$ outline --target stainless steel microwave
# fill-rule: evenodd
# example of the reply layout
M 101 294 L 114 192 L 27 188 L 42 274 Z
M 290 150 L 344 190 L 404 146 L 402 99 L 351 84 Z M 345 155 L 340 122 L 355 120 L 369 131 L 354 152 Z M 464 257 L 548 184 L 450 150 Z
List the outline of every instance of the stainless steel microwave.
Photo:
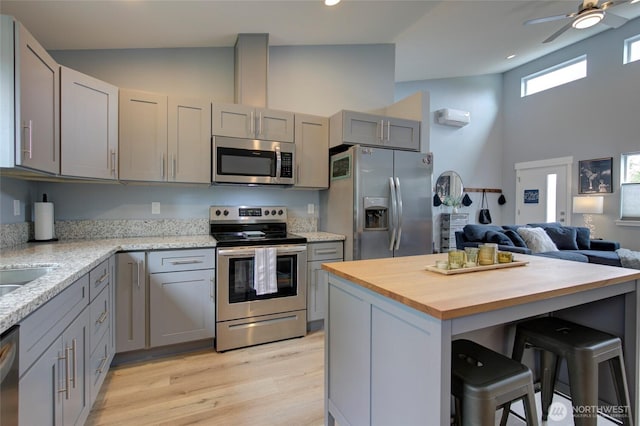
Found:
M 213 143 L 212 156 L 212 183 L 235 183 L 260 185 L 264 184 L 283 185 L 294 185 L 295 143 L 215 136 L 212 139 Z

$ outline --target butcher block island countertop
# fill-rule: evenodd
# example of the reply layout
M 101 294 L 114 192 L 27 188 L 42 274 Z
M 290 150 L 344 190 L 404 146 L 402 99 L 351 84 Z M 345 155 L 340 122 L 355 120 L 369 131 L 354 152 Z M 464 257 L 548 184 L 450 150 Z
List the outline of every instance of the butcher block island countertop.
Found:
M 323 269 L 398 302 L 439 319 L 450 319 L 565 295 L 628 281 L 640 279 L 640 270 L 635 270 L 553 259 L 538 256 L 518 255 L 515 260 L 529 262 L 526 266 L 488 270 L 452 275 L 444 275 L 426 270 L 426 266 L 435 265 L 436 260 L 447 260 L 447 254 L 441 254 L 323 264 Z
M 638 418 L 639 397 L 640 342 L 640 271 L 615 267 L 524 255 L 517 255 L 515 260 L 530 262 L 523 266 L 448 275 L 426 270 L 438 260 L 447 258 L 447 254 L 428 255 L 322 264 L 328 275 L 325 298 L 325 424 L 387 424 L 420 425 L 428 419 L 429 425 L 449 426 L 451 410 L 451 341 L 464 337 L 510 356 L 515 323 L 538 315 L 552 315 L 616 334 L 622 338 L 633 417 Z

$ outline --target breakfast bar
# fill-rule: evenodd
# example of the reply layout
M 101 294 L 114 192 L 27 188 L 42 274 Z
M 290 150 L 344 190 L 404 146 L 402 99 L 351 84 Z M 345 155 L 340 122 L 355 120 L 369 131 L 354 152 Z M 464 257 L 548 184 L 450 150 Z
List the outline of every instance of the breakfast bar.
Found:
M 429 255 L 323 264 L 328 276 L 325 333 L 325 423 L 329 425 L 412 424 L 449 425 L 451 410 L 451 340 L 463 337 L 493 346 L 494 350 L 510 355 L 514 325 L 517 321 L 536 316 L 550 314 L 618 335 L 623 341 L 626 373 L 630 392 L 632 413 L 637 419 L 639 404 L 639 344 L 638 340 L 640 271 L 629 269 L 525 255 L 516 256 L 521 266 L 447 275 L 428 270 L 438 260 L 446 259 L 446 254 Z

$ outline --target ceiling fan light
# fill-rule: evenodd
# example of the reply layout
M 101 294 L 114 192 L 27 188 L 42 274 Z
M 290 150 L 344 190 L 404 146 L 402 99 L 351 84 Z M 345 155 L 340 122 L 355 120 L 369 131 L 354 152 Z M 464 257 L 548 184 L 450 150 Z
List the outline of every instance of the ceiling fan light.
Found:
M 341 0 L 324 0 L 324 4 L 327 6 L 333 6 L 338 4 Z
M 604 18 L 605 12 L 602 10 L 593 10 L 580 14 L 572 23 L 572 27 L 576 29 L 584 29 L 589 28 L 599 23 Z

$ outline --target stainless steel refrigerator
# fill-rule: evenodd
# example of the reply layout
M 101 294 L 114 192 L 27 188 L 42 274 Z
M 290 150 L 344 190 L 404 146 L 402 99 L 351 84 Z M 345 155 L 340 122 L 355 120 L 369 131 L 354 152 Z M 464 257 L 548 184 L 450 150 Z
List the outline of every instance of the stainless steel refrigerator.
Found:
M 425 254 L 433 252 L 432 234 L 431 190 L 432 166 L 429 155 L 423 153 L 366 147 L 356 145 L 330 157 L 330 188 L 321 192 L 320 229 L 346 236 L 345 245 L 345 260 L 355 260 Z

